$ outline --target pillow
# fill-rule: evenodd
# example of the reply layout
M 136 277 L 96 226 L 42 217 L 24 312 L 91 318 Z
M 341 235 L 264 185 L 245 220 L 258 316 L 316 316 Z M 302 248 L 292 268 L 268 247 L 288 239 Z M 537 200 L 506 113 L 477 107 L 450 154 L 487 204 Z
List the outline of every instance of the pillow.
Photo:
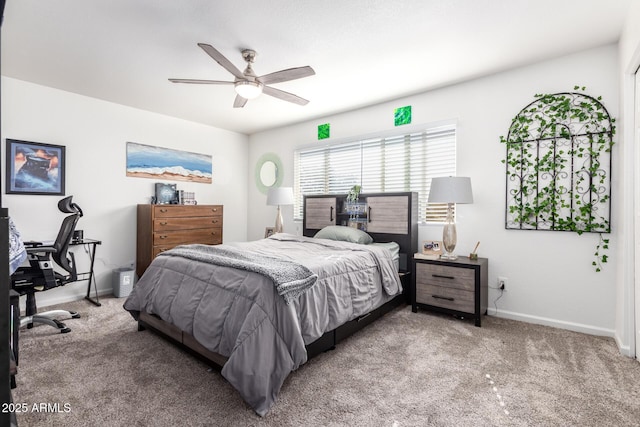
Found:
M 344 241 L 361 244 L 369 244 L 373 242 L 373 239 L 370 235 L 363 231 L 352 227 L 342 226 L 326 226 L 315 234 L 314 238 L 320 238 L 340 241 Z

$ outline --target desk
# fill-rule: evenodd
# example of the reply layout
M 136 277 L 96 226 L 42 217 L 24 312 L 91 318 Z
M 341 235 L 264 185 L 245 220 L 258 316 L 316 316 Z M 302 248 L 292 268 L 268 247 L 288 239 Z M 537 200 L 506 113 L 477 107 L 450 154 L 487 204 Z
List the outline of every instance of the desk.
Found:
M 90 257 L 90 267 L 88 272 L 77 272 L 78 277 L 77 281 L 88 281 L 87 293 L 85 298 L 97 306 L 101 306 L 98 296 L 97 284 L 94 275 L 94 267 L 96 246 L 101 244 L 102 242 L 98 240 L 90 239 L 73 240 L 70 242 L 70 246 L 78 246 L 85 245 Z M 95 295 L 95 299 L 90 296 L 92 281 L 94 285 Z

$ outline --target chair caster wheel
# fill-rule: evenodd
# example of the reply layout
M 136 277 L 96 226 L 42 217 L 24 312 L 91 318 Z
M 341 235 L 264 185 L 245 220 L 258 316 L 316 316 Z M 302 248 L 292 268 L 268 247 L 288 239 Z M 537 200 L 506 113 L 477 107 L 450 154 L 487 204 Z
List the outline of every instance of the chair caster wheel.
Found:
M 70 312 L 72 316 L 73 319 L 76 319 L 81 318 L 80 314 L 76 312 Z
M 60 333 L 62 333 L 62 334 L 71 332 L 71 329 L 67 327 L 60 329 Z

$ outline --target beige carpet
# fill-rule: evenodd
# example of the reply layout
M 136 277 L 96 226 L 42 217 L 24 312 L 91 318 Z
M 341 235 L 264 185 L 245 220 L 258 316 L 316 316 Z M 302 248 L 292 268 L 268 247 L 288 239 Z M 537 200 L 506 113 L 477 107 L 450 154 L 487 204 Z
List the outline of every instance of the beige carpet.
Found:
M 408 306 L 392 312 L 342 343 L 337 349 L 314 358 L 287 379 L 275 405 L 265 418 L 258 417 L 218 373 L 149 331 L 138 332 L 136 322 L 122 309 L 123 299 L 102 298 L 103 306 L 98 308 L 83 300 L 64 305 L 80 312 L 83 318 L 66 321 L 73 331 L 66 335 L 44 326 L 21 332 L 18 388 L 13 390 L 14 402 L 27 404 L 27 412 L 18 414 L 19 426 L 446 426 L 640 426 L 640 363 L 620 355 L 613 340 L 486 316 L 480 329 L 470 322 L 424 312 L 412 313 Z

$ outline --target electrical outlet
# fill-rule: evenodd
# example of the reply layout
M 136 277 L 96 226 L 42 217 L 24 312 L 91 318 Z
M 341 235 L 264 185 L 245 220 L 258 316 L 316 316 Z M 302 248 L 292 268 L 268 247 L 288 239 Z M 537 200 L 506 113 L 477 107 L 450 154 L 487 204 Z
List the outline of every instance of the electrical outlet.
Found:
M 505 291 L 506 291 L 506 287 L 508 279 L 508 278 L 503 276 L 499 276 L 497 282 L 498 280 L 498 289 Z

